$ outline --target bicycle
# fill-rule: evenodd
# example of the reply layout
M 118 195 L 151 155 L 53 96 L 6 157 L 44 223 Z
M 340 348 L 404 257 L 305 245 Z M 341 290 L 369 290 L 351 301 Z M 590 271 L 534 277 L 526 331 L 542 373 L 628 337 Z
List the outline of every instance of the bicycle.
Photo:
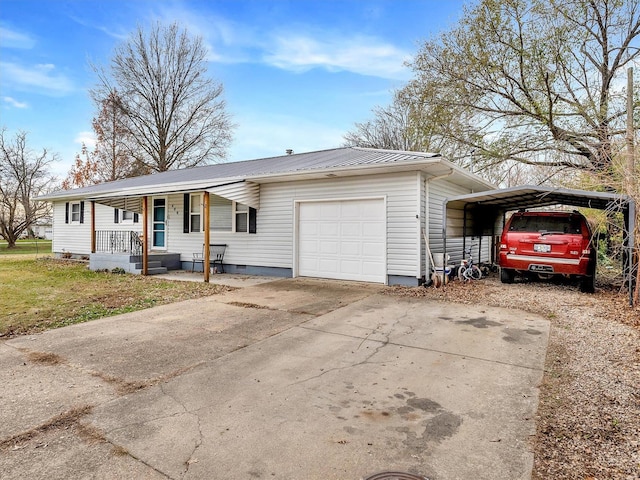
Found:
M 482 271 L 477 265 L 473 263 L 473 258 L 471 252 L 471 248 L 476 245 L 473 245 L 463 252 L 467 254 L 467 258 L 462 260 L 460 266 L 458 270 L 458 276 L 459 280 L 464 281 L 478 280 L 482 278 Z

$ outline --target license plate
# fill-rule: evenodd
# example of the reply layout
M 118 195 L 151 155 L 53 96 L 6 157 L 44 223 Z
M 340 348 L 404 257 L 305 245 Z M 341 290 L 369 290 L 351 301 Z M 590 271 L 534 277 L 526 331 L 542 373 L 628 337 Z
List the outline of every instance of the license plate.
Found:
M 537 252 L 547 253 L 551 251 L 551 245 L 545 244 L 534 244 L 534 251 Z

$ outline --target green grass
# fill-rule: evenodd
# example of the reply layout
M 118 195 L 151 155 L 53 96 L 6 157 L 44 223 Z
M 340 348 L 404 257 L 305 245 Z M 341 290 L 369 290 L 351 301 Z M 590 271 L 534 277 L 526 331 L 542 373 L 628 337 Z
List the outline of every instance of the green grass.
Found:
M 108 316 L 139 310 L 163 304 L 220 293 L 228 288 L 212 284 L 161 280 L 143 276 L 90 271 L 85 264 L 45 258 L 37 258 L 33 255 L 0 256 L 0 337 L 31 333 L 87 321 Z
M 4 240 L 0 240 L 0 255 L 27 254 L 51 254 L 52 243 L 51 240 L 18 240 L 15 248 L 11 249 L 7 248 L 8 243 Z

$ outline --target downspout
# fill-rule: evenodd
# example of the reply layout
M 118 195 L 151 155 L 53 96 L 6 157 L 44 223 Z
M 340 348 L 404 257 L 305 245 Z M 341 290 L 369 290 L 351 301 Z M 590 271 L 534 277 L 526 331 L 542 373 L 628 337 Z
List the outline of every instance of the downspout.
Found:
M 426 236 L 425 240 L 427 248 L 430 248 L 429 242 L 430 234 L 429 222 L 430 208 L 430 190 L 429 185 L 432 181 L 444 179 L 454 174 L 454 170 L 452 167 L 448 173 L 427 178 L 425 182 L 426 192 L 425 191 L 426 199 L 426 204 L 425 213 L 426 217 L 425 222 Z M 444 212 L 442 219 L 443 239 L 443 262 L 446 263 L 444 260 L 446 257 L 446 200 L 444 206 Z M 429 265 L 430 269 L 435 269 L 435 265 Z M 431 263 L 431 260 L 428 261 Z

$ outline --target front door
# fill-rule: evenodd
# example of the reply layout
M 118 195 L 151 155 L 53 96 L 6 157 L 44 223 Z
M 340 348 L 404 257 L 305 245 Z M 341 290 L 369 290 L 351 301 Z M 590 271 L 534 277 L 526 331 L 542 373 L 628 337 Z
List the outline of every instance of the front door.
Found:
M 152 240 L 152 248 L 159 249 L 166 249 L 166 198 L 153 198 L 153 209 Z

